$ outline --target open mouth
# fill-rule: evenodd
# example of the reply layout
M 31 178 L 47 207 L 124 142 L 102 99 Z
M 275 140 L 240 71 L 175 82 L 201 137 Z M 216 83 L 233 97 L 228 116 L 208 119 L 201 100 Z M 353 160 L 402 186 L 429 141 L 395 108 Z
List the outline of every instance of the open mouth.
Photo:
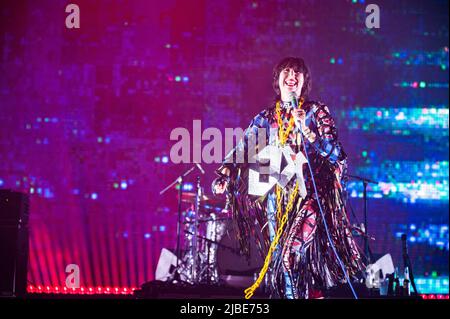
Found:
M 297 87 L 297 83 L 295 82 L 284 82 L 285 86 L 286 86 L 291 90 L 295 90 Z

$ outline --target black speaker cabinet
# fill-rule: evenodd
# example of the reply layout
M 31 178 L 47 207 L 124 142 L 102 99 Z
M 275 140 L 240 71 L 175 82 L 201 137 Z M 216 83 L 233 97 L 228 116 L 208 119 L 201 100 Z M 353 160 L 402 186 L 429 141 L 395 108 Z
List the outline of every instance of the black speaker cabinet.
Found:
M 29 239 L 28 223 L 29 209 L 29 198 L 27 194 L 8 190 L 0 190 L 0 296 L 6 297 L 8 296 L 13 297 L 26 295 L 27 275 Z

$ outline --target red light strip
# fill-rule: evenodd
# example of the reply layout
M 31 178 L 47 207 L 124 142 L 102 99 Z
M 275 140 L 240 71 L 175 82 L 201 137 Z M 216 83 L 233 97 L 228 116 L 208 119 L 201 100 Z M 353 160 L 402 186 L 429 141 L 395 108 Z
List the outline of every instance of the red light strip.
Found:
M 422 299 L 428 300 L 443 299 L 449 299 L 449 295 L 447 294 L 421 294 Z
M 37 285 L 39 286 L 27 285 L 27 293 L 56 294 L 74 294 L 83 295 L 104 294 L 127 295 L 133 294 L 137 287 L 89 287 L 71 288 L 55 286 L 47 286 Z

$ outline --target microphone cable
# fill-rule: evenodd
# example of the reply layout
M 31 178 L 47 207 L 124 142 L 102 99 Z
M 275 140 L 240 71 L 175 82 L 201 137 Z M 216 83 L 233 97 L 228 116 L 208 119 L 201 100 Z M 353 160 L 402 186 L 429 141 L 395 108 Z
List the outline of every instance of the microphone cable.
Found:
M 305 143 L 302 131 L 301 123 L 299 122 L 300 133 L 303 146 L 305 153 L 308 166 L 311 176 L 311 180 L 312 180 L 316 198 L 322 218 L 323 224 L 324 224 L 328 240 L 337 259 L 343 272 L 346 279 L 355 299 L 358 299 L 358 297 L 351 282 L 347 272 L 337 252 L 334 244 L 331 238 L 328 227 L 319 197 L 313 173 Z

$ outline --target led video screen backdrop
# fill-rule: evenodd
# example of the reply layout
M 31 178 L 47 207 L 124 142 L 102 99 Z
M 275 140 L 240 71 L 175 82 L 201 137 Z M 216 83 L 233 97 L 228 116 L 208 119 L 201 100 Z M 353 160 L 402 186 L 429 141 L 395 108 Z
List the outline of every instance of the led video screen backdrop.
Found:
M 80 28 L 68 29 L 65 24 L 67 1 L 2 1 L 0 9 L 0 188 L 22 191 L 30 195 L 30 255 L 28 280 L 31 285 L 64 287 L 67 264 L 77 264 L 80 270 L 80 284 L 84 287 L 136 287 L 153 279 L 161 248 L 174 248 L 176 244 L 177 190 L 173 188 L 160 196 L 160 191 L 193 165 L 171 162 L 170 151 L 175 142 L 169 138 L 172 130 L 180 126 L 192 133 L 194 120 L 201 120 L 201 128 L 246 128 L 254 116 L 271 103 L 274 95 L 271 76 L 273 66 L 284 56 L 302 56 L 312 72 L 312 98 L 326 103 L 336 121 L 340 139 L 349 158 L 349 173 L 376 181 L 368 186 L 368 229 L 371 236 L 370 247 L 375 255 L 392 254 L 395 266 L 403 267 L 400 235 L 406 233 L 418 288 L 425 292 L 448 292 L 448 238 L 449 160 L 448 152 L 449 80 L 448 1 L 377 1 L 381 13 L 380 28 L 368 29 L 365 25 L 367 2 L 362 0 L 308 1 L 281 0 L 275 1 L 120 1 L 72 1 L 80 7 Z M 348 207 L 353 224 L 363 223 L 363 182 L 351 179 L 348 184 Z M 194 192 L 197 175 L 208 196 L 218 163 L 202 163 L 205 176 L 197 170 L 186 178 L 185 191 Z

